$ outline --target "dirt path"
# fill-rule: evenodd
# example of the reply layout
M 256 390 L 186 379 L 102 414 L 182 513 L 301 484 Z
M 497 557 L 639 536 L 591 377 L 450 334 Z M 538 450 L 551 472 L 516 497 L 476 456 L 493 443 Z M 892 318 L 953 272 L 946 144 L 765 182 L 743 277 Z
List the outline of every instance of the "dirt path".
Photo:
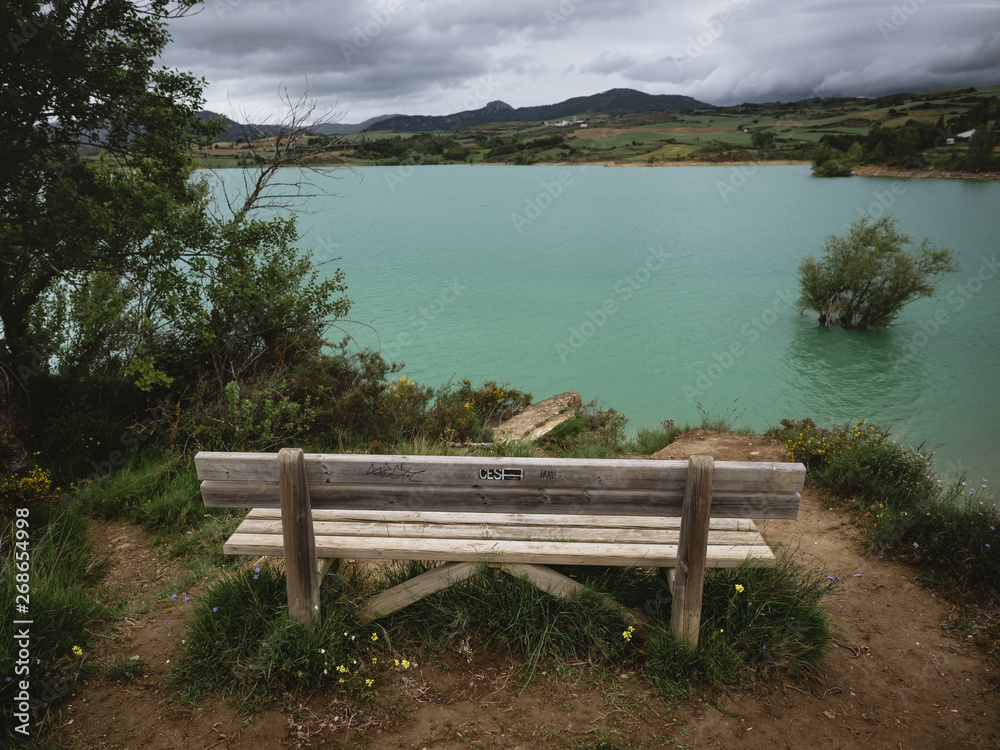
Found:
M 915 585 L 913 572 L 903 565 L 867 558 L 857 529 L 817 491 L 805 491 L 798 520 L 762 523 L 769 544 L 841 581 L 838 593 L 826 600 L 838 646 L 826 658 L 820 678 L 814 683 L 780 681 L 754 691 L 670 708 L 630 674 L 600 681 L 581 665 L 539 675 L 522 693 L 523 666 L 474 649 L 471 662 L 452 652 L 386 682 L 376 702 L 354 709 L 324 696 L 289 696 L 274 709 L 248 719 L 219 698 L 198 706 L 177 706 L 164 687 L 184 637 L 184 623 L 198 586 L 152 604 L 149 611 L 123 620 L 92 658 L 102 664 L 136 654 L 150 662 L 146 675 L 125 686 L 108 681 L 103 673 L 83 679 L 63 705 L 58 741 L 74 747 L 176 749 L 309 747 L 322 748 L 580 748 L 608 739 L 611 747 L 744 749 L 925 748 L 1000 748 L 1000 690 L 996 689 L 996 665 L 988 664 L 965 633 L 952 628 L 956 609 L 934 593 Z M 154 557 L 142 532 L 117 524 L 94 524 L 98 547 L 111 556 L 110 586 L 149 592 L 180 570 Z M 783 449 L 770 441 L 695 431 L 666 448 L 656 458 L 684 458 L 692 453 L 711 453 L 719 460 L 783 460 Z

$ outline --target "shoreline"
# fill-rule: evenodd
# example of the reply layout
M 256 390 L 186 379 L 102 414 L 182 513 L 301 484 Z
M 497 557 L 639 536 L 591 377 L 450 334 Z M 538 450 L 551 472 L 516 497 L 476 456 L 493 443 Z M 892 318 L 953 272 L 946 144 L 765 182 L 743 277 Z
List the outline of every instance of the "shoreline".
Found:
M 853 176 L 916 179 L 949 179 L 968 180 L 991 181 L 1000 180 L 1000 172 L 968 172 L 956 170 L 937 170 L 929 168 L 911 170 L 902 168 L 876 165 L 859 165 L 854 167 Z
M 283 168 L 345 168 L 384 167 L 389 168 L 403 166 L 448 166 L 489 167 L 528 166 L 570 167 L 638 168 L 679 167 L 733 167 L 750 166 L 757 167 L 780 166 L 811 166 L 811 160 L 778 160 L 708 161 L 695 160 L 624 163 L 605 160 L 586 162 L 571 162 L 567 161 L 538 163 L 530 165 L 517 165 L 501 162 L 480 162 L 471 164 L 463 162 L 423 165 L 390 164 L 386 165 L 339 163 L 307 163 L 287 166 Z M 1000 181 L 1000 172 L 966 172 L 957 170 L 913 169 L 876 165 L 857 165 L 850 176 L 901 179 L 943 179 L 989 181 Z M 213 167 L 201 166 L 196 169 L 213 171 L 219 169 L 249 169 L 249 166 L 227 165 Z

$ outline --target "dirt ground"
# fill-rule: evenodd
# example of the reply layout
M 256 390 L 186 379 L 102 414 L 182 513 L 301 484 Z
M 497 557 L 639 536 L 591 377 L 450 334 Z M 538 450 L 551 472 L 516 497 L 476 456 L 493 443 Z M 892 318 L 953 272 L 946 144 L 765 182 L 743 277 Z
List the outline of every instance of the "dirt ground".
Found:
M 61 706 L 57 729 L 48 742 L 76 748 L 175 750 L 225 748 L 372 748 L 376 750 L 475 748 L 578 748 L 599 746 L 629 748 L 772 749 L 894 748 L 899 750 L 1000 748 L 1000 694 L 997 665 L 988 662 L 966 633 L 954 627 L 957 609 L 939 595 L 915 584 L 910 568 L 866 556 L 857 529 L 817 491 L 805 491 L 798 520 L 763 522 L 763 533 L 774 549 L 787 548 L 804 564 L 816 566 L 839 583 L 837 593 L 826 600 L 837 642 L 815 682 L 780 681 L 677 706 L 668 706 L 632 674 L 600 679 L 583 665 L 538 675 L 524 690 L 523 664 L 473 648 L 471 662 L 453 652 L 386 680 L 376 701 L 354 708 L 327 696 L 288 696 L 262 715 L 245 717 L 220 697 L 195 706 L 178 705 L 164 686 L 168 672 L 179 656 L 186 618 L 200 583 L 120 622 L 108 638 L 95 638 L 88 658 L 102 665 L 136 654 L 150 662 L 145 675 L 125 686 L 106 680 L 104 669 L 81 680 Z M 97 548 L 110 557 L 105 596 L 141 598 L 166 589 L 183 572 L 179 563 L 160 560 L 140 531 L 123 524 L 93 523 Z M 768 440 L 698 431 L 686 434 L 653 458 L 681 458 L 705 452 L 721 460 L 786 460 L 781 445 Z

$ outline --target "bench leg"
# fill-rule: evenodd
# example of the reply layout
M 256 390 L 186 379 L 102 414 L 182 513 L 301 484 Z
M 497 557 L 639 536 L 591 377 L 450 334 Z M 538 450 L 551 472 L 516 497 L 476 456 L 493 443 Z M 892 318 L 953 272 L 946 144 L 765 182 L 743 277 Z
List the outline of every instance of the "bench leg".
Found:
M 450 562 L 432 569 L 370 598 L 361 606 L 362 616 L 373 619 L 396 611 L 424 597 L 467 579 L 475 574 L 479 568 L 478 562 Z
M 674 596 L 676 575 L 676 568 L 658 568 L 658 577 L 661 582 L 667 586 L 672 596 Z
M 285 449 L 278 452 L 278 474 L 289 615 L 291 620 L 310 625 L 319 619 L 319 578 L 311 507 L 305 471 L 304 455 L 302 449 Z
M 675 637 L 692 649 L 697 648 L 698 642 L 710 520 L 714 471 L 714 459 L 710 456 L 692 456 L 689 461 L 682 511 L 682 515 L 671 618 L 671 629 Z
M 330 572 L 335 574 L 339 571 L 341 564 L 341 558 L 319 558 L 317 565 L 317 573 L 320 584 Z
M 544 565 L 517 563 L 493 563 L 490 567 L 497 567 L 511 575 L 524 577 L 541 590 L 557 598 L 568 599 L 577 594 L 584 589 L 584 585 Z M 648 631 L 651 627 L 650 622 L 641 614 L 620 604 L 609 597 L 601 596 L 604 605 L 621 612 L 626 619 L 642 632 Z

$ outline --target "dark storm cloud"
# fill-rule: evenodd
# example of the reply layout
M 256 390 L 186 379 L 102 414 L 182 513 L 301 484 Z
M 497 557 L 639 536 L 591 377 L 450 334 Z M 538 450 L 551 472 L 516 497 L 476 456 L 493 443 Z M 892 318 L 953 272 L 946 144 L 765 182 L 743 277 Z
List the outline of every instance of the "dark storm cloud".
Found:
M 389 112 L 441 114 L 482 106 L 493 98 L 518 106 L 549 103 L 625 85 L 653 93 L 683 93 L 715 104 L 847 95 L 874 96 L 898 91 L 1000 83 L 1000 12 L 993 3 L 933 0 L 907 0 L 885 4 L 856 0 L 719 0 L 715 2 L 635 2 L 628 0 L 423 0 L 321 2 L 317 0 L 209 0 L 199 14 L 172 22 L 173 40 L 163 62 L 206 77 L 208 106 L 219 111 L 280 112 L 277 95 L 280 84 L 296 96 L 306 89 L 322 106 L 342 110 L 350 122 Z

